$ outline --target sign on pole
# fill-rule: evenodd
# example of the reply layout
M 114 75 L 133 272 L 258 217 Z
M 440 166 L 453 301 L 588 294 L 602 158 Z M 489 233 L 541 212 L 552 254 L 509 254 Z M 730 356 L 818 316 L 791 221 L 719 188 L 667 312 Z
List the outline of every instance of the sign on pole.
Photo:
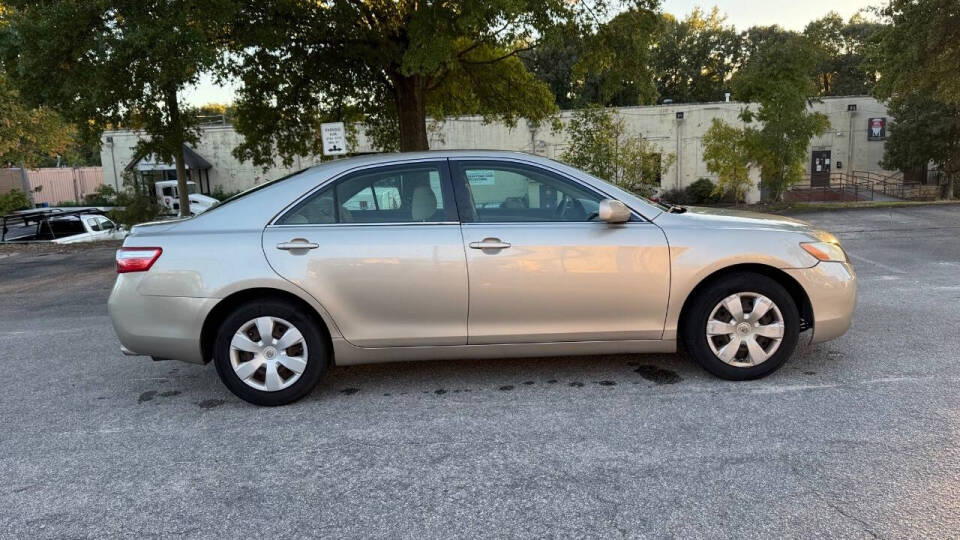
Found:
M 334 123 L 325 123 L 321 124 L 321 133 L 323 149 L 324 156 L 332 156 L 343 155 L 347 153 L 346 142 L 345 126 L 343 122 L 336 122 Z

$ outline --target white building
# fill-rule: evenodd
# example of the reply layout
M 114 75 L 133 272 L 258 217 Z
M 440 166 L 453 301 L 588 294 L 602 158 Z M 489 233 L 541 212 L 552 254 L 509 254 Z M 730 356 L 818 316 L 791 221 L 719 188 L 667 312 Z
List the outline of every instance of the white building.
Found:
M 895 173 L 881 168 L 887 116 L 886 107 L 871 96 L 824 98 L 811 109 L 827 114 L 831 125 L 825 134 L 811 141 L 807 170 L 813 184 L 829 180 L 830 172 L 867 171 L 887 175 Z M 714 179 L 703 164 L 701 139 L 715 117 L 734 125 L 742 125 L 738 115 L 747 104 L 732 102 L 712 103 L 627 107 L 617 109 L 630 132 L 641 135 L 662 149 L 665 154 L 674 154 L 677 158 L 661 180 L 662 188 L 684 187 L 702 177 Z M 558 159 L 568 144 L 563 132 L 555 132 L 548 126 L 534 127 L 522 122 L 513 128 L 497 123 L 485 124 L 480 117 L 457 117 L 448 119 L 431 134 L 431 149 L 487 149 L 524 151 Z M 219 187 L 227 192 L 242 190 L 319 162 L 319 157 L 301 158 L 290 168 L 275 166 L 265 171 L 260 167 L 238 161 L 231 152 L 242 140 L 230 125 L 203 128 L 200 143 L 194 148 L 196 156 L 190 175 L 206 193 Z M 172 167 L 138 159 L 134 152 L 140 133 L 120 130 L 104 133 L 101 153 L 105 182 L 117 185 L 122 183 L 124 170 L 140 169 L 160 172 L 170 178 Z M 353 151 L 359 153 L 375 151 L 362 135 Z M 747 198 L 752 201 L 759 199 L 759 190 L 754 188 Z M 572 116 L 573 111 L 563 111 L 560 118 L 565 122 Z

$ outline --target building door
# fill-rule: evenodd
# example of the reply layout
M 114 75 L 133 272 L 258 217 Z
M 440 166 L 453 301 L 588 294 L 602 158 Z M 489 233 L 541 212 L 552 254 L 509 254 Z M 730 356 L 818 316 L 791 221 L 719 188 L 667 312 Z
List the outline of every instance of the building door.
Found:
M 830 183 L 831 161 L 831 151 L 827 150 L 818 150 L 812 152 L 811 174 L 811 187 L 827 187 Z

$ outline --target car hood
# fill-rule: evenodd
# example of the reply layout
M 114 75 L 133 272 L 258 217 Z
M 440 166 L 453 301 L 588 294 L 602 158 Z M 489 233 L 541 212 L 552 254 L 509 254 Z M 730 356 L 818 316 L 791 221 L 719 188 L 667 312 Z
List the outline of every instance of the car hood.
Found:
M 819 229 L 804 221 L 783 216 L 725 208 L 718 208 L 696 207 L 686 207 L 686 212 L 680 213 L 663 213 L 655 221 L 659 223 L 665 221 L 680 223 L 689 226 L 717 229 L 717 228 L 763 230 L 804 233 L 823 241 L 837 242 L 836 237 L 829 233 Z

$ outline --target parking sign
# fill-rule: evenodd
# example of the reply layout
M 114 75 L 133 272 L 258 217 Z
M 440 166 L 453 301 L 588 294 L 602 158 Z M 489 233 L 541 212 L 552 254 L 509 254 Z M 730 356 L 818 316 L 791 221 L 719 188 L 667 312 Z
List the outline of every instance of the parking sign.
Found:
M 343 122 L 337 122 L 333 123 L 325 123 L 321 124 L 321 133 L 323 149 L 323 154 L 326 156 L 343 155 L 347 153 L 346 145 L 345 126 Z

